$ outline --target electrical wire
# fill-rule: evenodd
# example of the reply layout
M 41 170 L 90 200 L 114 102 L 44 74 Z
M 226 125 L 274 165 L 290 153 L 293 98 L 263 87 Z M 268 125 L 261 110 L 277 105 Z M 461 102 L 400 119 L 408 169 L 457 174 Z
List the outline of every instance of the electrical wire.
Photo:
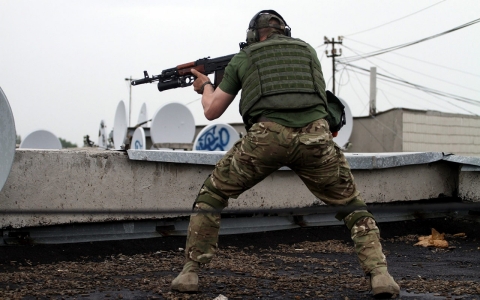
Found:
M 396 131 L 387 125 L 383 123 L 375 116 L 371 116 L 369 117 L 373 119 L 383 127 L 387 129 L 395 135 L 395 136 L 401 140 L 403 140 L 403 136 L 398 135 Z M 383 150 L 387 151 L 383 145 L 369 129 L 362 124 L 360 123 L 365 129 L 365 130 L 369 132 L 376 141 L 382 146 Z M 468 112 L 473 113 L 465 109 L 447 101 L 450 104 L 458 108 L 466 110 Z M 357 72 L 354 70 L 350 70 L 355 74 Z M 393 104 L 387 99 L 387 100 L 393 107 Z M 385 96 L 386 97 L 385 93 L 382 90 L 382 92 Z M 439 105 L 436 103 L 432 103 L 437 105 Z M 427 110 L 429 108 L 423 108 Z M 426 100 L 430 103 L 431 101 Z M 363 109 L 365 110 L 366 105 Z M 399 90 L 403 92 L 405 91 L 401 90 Z M 362 73 L 362 75 L 366 75 L 364 74 Z M 356 79 L 360 81 L 358 78 Z M 355 89 L 354 92 L 356 93 Z M 415 95 L 412 96 L 416 97 Z M 357 96 L 358 98 L 358 93 Z M 406 101 L 409 102 L 411 101 Z
M 325 56 L 325 52 L 323 51 L 322 50 L 322 55 L 319 60 L 321 62 L 324 56 Z M 325 44 L 322 46 L 327 46 Z M 318 48 L 321 46 L 317 47 Z
M 453 68 L 434 63 L 423 60 L 413 57 L 398 53 L 392 52 L 391 54 L 404 57 L 427 64 L 433 65 L 439 67 L 458 72 L 468 75 L 474 76 L 476 77 L 480 77 L 480 75 Z M 373 48 L 382 49 L 379 47 L 375 46 L 349 38 L 345 38 L 345 39 L 361 44 L 369 46 Z M 342 46 L 346 47 L 343 43 Z
M 350 86 L 357 97 L 360 103 L 364 105 L 364 109 L 368 104 L 368 102 L 365 104 L 364 104 L 362 99 L 359 95 L 354 87 L 353 83 L 351 86 L 350 84 Z M 357 79 L 358 81 L 358 78 Z
M 464 99 L 459 99 L 456 97 L 463 98 L 465 97 L 456 96 L 451 94 L 438 91 L 425 87 L 407 82 L 403 82 L 400 80 L 384 75 L 376 73 L 380 77 L 379 79 L 389 82 L 412 88 L 416 88 L 416 89 L 432 94 L 435 98 L 437 95 L 444 97 L 451 98 L 458 101 L 465 102 L 472 105 L 480 106 L 480 102 L 478 101 L 466 98 Z M 447 103 L 473 115 L 479 115 L 463 107 L 457 105 L 445 99 L 437 98 L 437 99 L 448 102 Z M 356 66 L 353 68 L 358 68 L 365 72 L 369 72 L 370 71 Z M 355 75 L 356 71 L 352 70 Z M 385 77 L 387 78 L 381 78 L 381 76 Z M 433 103 L 437 105 L 439 103 Z
M 197 101 L 203 99 L 201 98 L 202 97 L 198 98 L 187 103 L 184 105 L 189 105 Z
M 459 87 L 469 90 L 477 92 L 480 92 L 480 90 L 473 89 L 468 87 L 453 83 L 427 74 L 412 70 L 403 66 L 385 60 L 377 57 L 374 57 L 374 59 L 377 59 L 381 61 L 389 64 L 394 65 L 398 67 L 409 71 L 415 73 L 425 76 L 429 78 L 443 82 Z M 357 54 L 360 51 L 356 51 L 349 47 L 345 45 L 342 45 L 346 48 Z
M 387 96 L 383 90 L 384 89 L 379 89 L 377 88 L 378 91 L 382 92 L 382 93 L 389 104 L 394 108 L 395 106 L 388 98 Z
M 406 18 L 416 14 L 430 8 L 439 4 L 446 1 L 447 0 L 443 0 L 420 10 L 405 16 L 377 26 L 364 30 L 350 34 L 346 35 L 347 36 L 351 36 L 355 35 L 369 31 L 379 28 L 384 26 L 395 22 Z
M 430 95 L 442 101 L 445 101 L 452 106 L 453 106 L 470 114 L 476 115 L 477 114 L 469 110 L 459 106 L 447 100 L 439 98 L 435 95 Z M 397 77 L 397 81 L 398 80 L 402 82 L 407 82 L 407 81 L 395 75 L 380 67 L 378 68 L 382 69 L 388 73 L 395 77 Z M 357 54 L 358 54 L 356 51 L 344 45 L 346 48 Z M 367 59 L 366 60 L 368 61 L 374 65 L 376 65 Z M 365 106 L 364 109 L 362 110 L 362 114 L 365 109 Z M 443 96 L 446 97 L 450 97 L 451 99 L 451 96 Z M 436 103 L 434 104 L 439 106 L 441 106 Z M 425 91 L 423 92 L 427 92 L 427 93 L 429 92 Z M 419 89 L 418 86 L 417 89 Z
M 409 86 L 429 93 L 438 95 L 454 99 L 463 102 L 473 105 L 480 106 L 480 101 L 473 99 L 460 96 L 440 91 L 430 88 L 409 82 L 405 80 L 401 80 L 387 75 L 377 73 L 378 76 L 382 77 L 386 80 L 393 81 L 405 86 Z M 350 64 L 345 64 L 353 68 L 361 70 L 365 72 L 370 72 L 370 70 L 357 66 Z
M 385 85 L 390 86 L 390 87 L 408 95 L 413 97 L 427 102 L 433 104 L 431 105 L 436 105 L 441 107 L 445 109 L 451 109 L 436 103 L 431 101 L 431 100 L 419 97 L 416 95 L 410 93 L 402 89 L 400 89 L 385 82 L 384 83 Z M 415 102 L 415 103 L 407 99 L 401 99 L 402 101 L 411 103 L 414 105 L 420 106 L 423 108 L 422 109 L 426 110 L 430 109 L 428 107 L 424 107 L 417 102 Z M 364 73 L 361 73 L 357 71 L 354 69 L 350 69 L 354 74 L 357 73 L 362 74 L 360 75 L 368 76 Z M 357 81 L 358 80 L 362 82 L 361 80 L 357 77 Z M 362 111 L 362 114 L 365 109 L 365 107 Z
M 370 135 L 372 137 L 375 139 L 384 151 L 384 152 L 388 152 L 382 142 L 378 139 L 376 135 L 372 133 L 370 129 L 363 124 L 361 123 L 363 122 L 356 122 L 356 124 L 360 124 L 360 126 L 362 126 Z
M 365 55 L 349 57 L 346 57 L 337 61 L 349 62 L 353 62 L 358 60 L 383 54 L 394 51 L 414 45 L 420 43 L 430 40 L 455 31 L 462 29 L 480 22 L 480 18 L 479 18 L 446 31 L 432 36 L 415 41 L 387 48 L 369 53 Z
M 344 74 L 346 69 L 347 69 L 345 65 L 341 72 L 340 77 L 338 81 L 339 81 L 338 86 L 337 96 L 340 96 L 340 91 L 342 86 L 346 86 L 350 81 L 350 77 L 348 76 L 348 77 L 347 82 L 342 84 L 341 79 L 342 81 L 343 74 Z M 347 71 L 347 76 L 348 74 L 348 73 Z
M 440 107 L 446 110 L 450 110 L 451 108 L 441 105 L 437 103 L 430 99 L 426 99 L 412 93 L 406 91 L 393 85 L 386 82 L 382 83 L 389 87 L 408 95 L 414 98 L 422 100 L 431 104 L 435 106 Z M 431 107 L 426 106 L 413 101 L 408 98 L 406 99 L 402 98 L 398 100 L 400 100 L 403 102 L 407 102 L 411 103 L 415 106 L 419 106 L 421 109 L 426 110 L 431 110 Z

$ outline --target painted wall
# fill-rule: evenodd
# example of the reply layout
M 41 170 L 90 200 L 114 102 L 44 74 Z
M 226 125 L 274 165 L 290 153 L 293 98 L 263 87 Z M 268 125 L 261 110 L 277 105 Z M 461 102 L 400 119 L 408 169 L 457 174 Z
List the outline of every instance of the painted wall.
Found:
M 352 145 L 346 151 L 353 153 L 405 152 L 443 152 L 466 156 L 480 156 L 480 117 L 476 116 L 443 113 L 431 111 L 418 111 L 402 109 L 395 109 L 379 114 L 374 117 L 360 117 L 354 118 L 354 125 L 350 141 Z
M 400 109 L 396 109 L 378 115 L 374 118 L 366 117 L 353 118 L 353 129 L 350 140 L 351 146 L 347 151 L 353 153 L 369 153 L 392 152 L 404 152 L 402 144 L 403 127 L 402 118 L 403 111 Z
M 457 155 L 472 156 L 480 156 L 480 117 L 475 116 L 452 114 L 448 114 L 430 111 L 425 112 L 413 111 L 404 111 L 403 118 L 403 151 L 424 151 L 453 153 Z

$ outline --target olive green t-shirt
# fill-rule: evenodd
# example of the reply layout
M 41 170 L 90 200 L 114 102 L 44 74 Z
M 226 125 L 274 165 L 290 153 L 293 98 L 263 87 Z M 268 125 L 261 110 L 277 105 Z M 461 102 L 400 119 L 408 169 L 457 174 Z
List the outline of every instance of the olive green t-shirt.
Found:
M 318 119 L 324 118 L 328 115 L 324 104 L 319 104 L 319 105 L 303 109 L 287 110 L 257 110 L 249 111 L 247 119 L 249 124 L 245 124 L 247 128 L 251 126 L 254 119 L 258 116 L 262 115 L 275 122 L 288 127 L 303 127 Z M 242 79 L 246 72 L 246 69 L 248 65 L 248 59 L 246 53 L 242 51 L 235 55 L 225 69 L 224 77 L 219 86 L 223 92 L 233 95 L 237 95 L 242 88 Z M 300 100 L 301 97 L 307 97 L 308 94 L 296 93 L 288 93 L 286 94 L 267 96 L 268 97 L 293 97 Z M 315 54 L 314 58 L 316 63 L 320 66 L 320 62 Z M 314 49 L 308 46 L 313 53 L 315 53 Z

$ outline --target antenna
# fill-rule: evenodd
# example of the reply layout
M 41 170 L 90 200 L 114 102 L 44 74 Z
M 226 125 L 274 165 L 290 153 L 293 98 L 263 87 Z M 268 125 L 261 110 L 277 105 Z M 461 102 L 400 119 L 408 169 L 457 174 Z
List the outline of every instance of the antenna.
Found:
M 107 149 L 108 147 L 108 138 L 106 132 L 106 127 L 107 127 L 104 120 L 101 120 L 99 129 L 98 140 L 98 147 L 103 149 Z
M 117 150 L 121 150 L 123 145 L 124 145 L 124 141 L 126 137 L 128 127 L 125 103 L 122 101 L 120 101 L 117 106 L 116 112 L 115 115 L 113 131 L 113 136 L 114 148 Z
M 341 148 L 345 148 L 345 146 L 349 141 L 353 128 L 353 117 L 350 109 L 346 101 L 342 99 L 339 97 L 337 97 L 342 103 L 345 107 L 344 109 L 345 111 L 346 123 L 341 129 L 338 133 L 337 137 L 333 139 Z
M 16 142 L 16 137 L 15 124 L 11 108 L 8 101 L 6 96 L 0 87 L 0 190 L 2 189 L 9 175 L 13 162 L 15 154 Z
M 36 130 L 28 135 L 22 142 L 19 147 L 23 149 L 62 149 L 61 143 L 57 136 L 51 132 L 46 130 Z
M 130 149 L 139 150 L 146 150 L 146 139 L 145 132 L 143 127 L 138 127 L 134 132 L 131 142 Z
M 194 118 L 190 110 L 184 105 L 180 103 L 169 103 L 158 109 L 151 121 L 150 131 L 151 139 L 154 144 L 163 143 L 192 143 L 195 133 L 195 123 Z
M 144 127 L 148 127 L 148 117 L 147 108 L 145 103 L 143 103 L 141 107 L 140 112 L 138 118 L 137 124 L 140 124 L 145 123 L 141 126 Z

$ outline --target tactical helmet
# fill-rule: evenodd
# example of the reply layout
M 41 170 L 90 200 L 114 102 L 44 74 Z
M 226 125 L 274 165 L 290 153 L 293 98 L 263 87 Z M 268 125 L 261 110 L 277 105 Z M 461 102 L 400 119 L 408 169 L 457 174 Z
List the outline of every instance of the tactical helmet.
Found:
M 290 37 L 291 35 L 291 29 L 286 23 L 282 16 L 273 10 L 262 10 L 254 16 L 251 20 L 247 31 L 246 42 L 248 44 L 254 43 L 259 41 L 260 37 L 259 36 L 258 29 L 263 28 L 269 28 L 267 27 L 276 28 L 282 30 L 284 35 Z M 273 24 L 269 23 L 271 19 L 276 19 L 281 25 Z

